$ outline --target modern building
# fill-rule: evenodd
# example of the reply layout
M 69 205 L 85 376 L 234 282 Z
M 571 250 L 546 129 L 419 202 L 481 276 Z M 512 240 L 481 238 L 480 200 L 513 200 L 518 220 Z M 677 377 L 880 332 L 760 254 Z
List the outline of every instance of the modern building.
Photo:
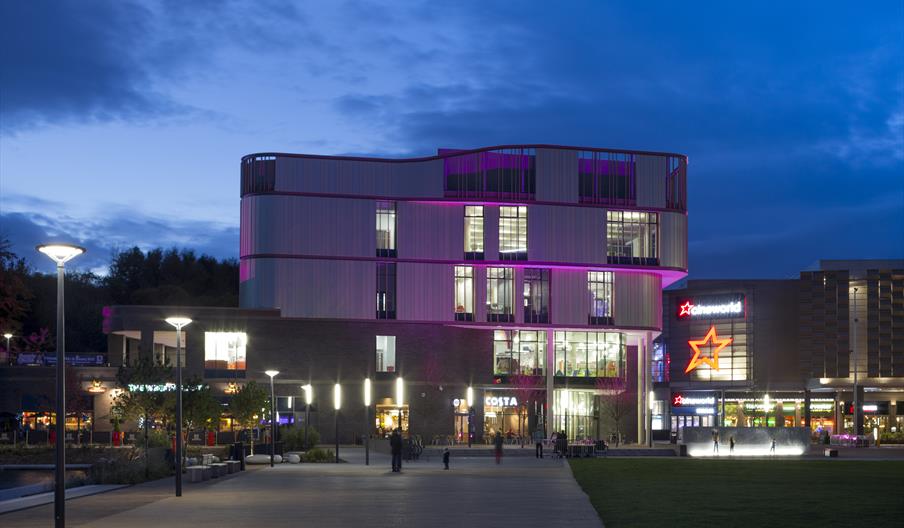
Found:
M 662 289 L 687 275 L 686 157 L 678 154 L 537 145 L 521 145 L 466 150 L 440 150 L 437 156 L 409 159 L 381 159 L 268 153 L 245 156 L 241 162 L 240 307 L 235 309 L 113 306 L 105 316 L 111 364 L 129 364 L 142 354 L 164 362 L 173 357 L 174 331 L 162 319 L 177 312 L 195 319 L 186 331 L 186 369 L 225 393 L 250 380 L 267 381 L 264 370 L 275 369 L 281 421 L 301 421 L 306 416 L 301 386 L 310 383 L 314 390 L 313 419 L 325 421 L 324 438 L 332 437 L 332 389 L 337 382 L 345 388 L 339 426 L 342 442 L 364 433 L 381 434 L 397 426 L 430 439 L 438 435 L 466 443 L 469 429 L 475 442 L 491 432 L 523 437 L 539 426 L 547 431 L 567 429 L 571 437 L 598 436 L 611 430 L 601 409 L 607 398 L 627 391 L 631 400 L 630 437 L 644 439 L 649 432 L 649 354 L 662 326 Z M 373 380 L 373 422 L 365 421 L 362 392 L 364 378 Z
M 820 432 L 895 432 L 904 429 L 904 413 L 899 417 L 895 409 L 904 403 L 904 261 L 857 260 L 853 261 L 821 261 L 818 270 L 801 272 L 799 280 L 691 280 L 682 288 L 664 292 L 663 336 L 653 347 L 653 378 L 658 399 L 670 399 L 670 404 L 654 410 L 654 437 L 680 436 L 682 427 L 724 424 L 730 426 L 810 426 L 816 435 Z M 853 414 L 856 384 L 858 416 Z

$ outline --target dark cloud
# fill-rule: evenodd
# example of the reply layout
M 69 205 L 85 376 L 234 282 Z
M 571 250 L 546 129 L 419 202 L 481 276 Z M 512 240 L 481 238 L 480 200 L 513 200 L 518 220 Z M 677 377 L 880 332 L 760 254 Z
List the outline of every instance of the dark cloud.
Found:
M 101 217 L 87 219 L 62 216 L 50 217 L 42 214 L 14 212 L 0 214 L 0 237 L 10 240 L 14 252 L 27 260 L 33 268 L 50 273 L 53 269 L 52 263 L 34 250 L 38 244 L 57 241 L 79 244 L 86 248 L 87 252 L 69 265 L 73 269 L 101 272 L 108 267 L 112 257 L 117 251 L 134 246 L 144 249 L 177 247 L 190 249 L 219 258 L 237 258 L 239 236 L 237 227 L 201 221 L 176 220 L 151 217 L 132 211 L 114 211 Z

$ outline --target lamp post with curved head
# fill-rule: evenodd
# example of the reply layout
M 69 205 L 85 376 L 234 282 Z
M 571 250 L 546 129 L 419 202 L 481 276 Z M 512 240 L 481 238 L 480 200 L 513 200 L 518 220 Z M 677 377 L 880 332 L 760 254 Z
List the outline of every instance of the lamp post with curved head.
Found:
M 177 375 L 176 384 L 176 450 L 175 457 L 177 461 L 177 465 L 175 475 L 175 492 L 177 497 L 182 495 L 183 446 L 182 425 L 182 381 L 181 332 L 182 328 L 193 322 L 190 318 L 182 316 L 175 316 L 164 319 L 166 322 L 176 328 L 176 345 L 177 349 L 176 364 L 176 371 Z
M 338 418 L 341 407 L 341 385 L 337 382 L 334 386 L 334 406 L 335 414 L 334 418 L 335 424 L 335 445 L 336 449 L 335 456 L 335 462 L 339 463 L 339 441 Z
M 268 370 L 264 372 L 270 377 L 271 399 L 270 401 L 271 405 L 271 417 L 270 421 L 271 425 L 270 444 L 270 464 L 271 468 L 274 467 L 275 445 L 275 439 L 278 426 L 276 422 L 276 404 L 274 388 L 274 377 L 280 373 L 276 370 Z
M 66 414 L 65 403 L 65 322 L 64 285 L 65 263 L 86 251 L 83 247 L 66 244 L 48 244 L 36 246 L 37 250 L 52 259 L 57 264 L 57 312 L 56 331 L 57 335 L 56 344 L 57 353 L 56 374 L 56 418 L 55 429 L 56 433 L 55 458 L 56 459 L 54 497 L 55 526 L 61 528 L 65 526 L 65 418 Z M 5 335 L 8 345 L 11 335 Z
M 370 417 L 371 393 L 371 381 L 369 377 L 364 380 L 364 395 L 365 417 L 365 429 L 364 431 L 365 435 L 364 439 L 365 447 L 365 465 L 369 465 L 369 438 L 372 425 L 369 423 Z

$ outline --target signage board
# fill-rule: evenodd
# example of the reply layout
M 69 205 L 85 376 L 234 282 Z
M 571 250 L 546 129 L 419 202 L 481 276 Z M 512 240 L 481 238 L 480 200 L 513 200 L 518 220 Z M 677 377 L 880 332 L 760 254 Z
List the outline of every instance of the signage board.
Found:
M 676 415 L 709 415 L 716 414 L 717 399 L 713 393 L 694 392 L 684 393 L 677 393 L 672 393 L 671 400 L 671 414 Z
M 742 318 L 746 317 L 746 302 L 745 295 L 741 293 L 733 293 L 721 295 L 704 295 L 680 298 L 677 303 L 676 317 L 680 320 Z

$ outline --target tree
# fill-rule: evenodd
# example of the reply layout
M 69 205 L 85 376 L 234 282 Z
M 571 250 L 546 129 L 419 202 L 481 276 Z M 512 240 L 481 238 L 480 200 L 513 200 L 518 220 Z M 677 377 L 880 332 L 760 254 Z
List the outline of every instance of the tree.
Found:
M 3 237 L 0 241 L 0 333 L 8 333 L 19 334 L 22 329 L 22 324 L 27 314 L 29 303 L 33 296 L 26 284 L 25 279 L 30 272 L 24 259 L 17 256 L 11 249 L 11 243 Z M 3 341 L 4 347 L 7 342 Z
M 261 415 L 269 410 L 269 399 L 268 392 L 262 387 L 252 380 L 239 389 L 231 398 L 228 408 L 234 419 L 238 424 L 244 428 L 251 429 L 258 425 Z M 250 435 L 251 453 L 254 454 L 254 448 L 253 435 Z
M 155 365 L 150 358 L 141 358 L 135 366 L 129 368 L 121 367 L 118 372 L 117 379 L 120 386 L 127 388 L 131 385 L 139 386 L 132 390 L 125 391 L 118 396 L 114 402 L 114 416 L 129 419 L 143 419 L 144 441 L 146 464 L 146 478 L 149 474 L 148 457 L 148 442 L 150 423 L 160 420 L 165 426 L 171 412 L 171 406 L 167 405 L 167 393 L 163 391 L 148 390 L 149 386 L 163 385 L 169 380 L 172 368 Z
M 202 428 L 208 429 L 215 428 L 222 413 L 223 409 L 221 404 L 213 395 L 209 385 L 202 384 L 202 380 L 196 376 L 186 382 L 183 386 L 182 415 L 183 425 L 187 431 L 196 430 Z M 174 396 L 171 401 L 175 404 Z
M 510 383 L 514 386 L 519 404 L 519 410 L 523 407 L 529 409 L 532 402 L 542 401 L 545 399 L 544 382 L 544 378 L 540 376 L 525 375 L 520 373 L 512 375 L 509 379 Z M 521 435 L 521 443 L 523 448 L 525 435 Z M 531 429 L 531 425 L 537 428 L 537 424 L 528 424 L 528 429 Z M 529 430 L 527 432 L 529 436 L 533 432 Z M 519 421 L 521 414 L 519 411 Z
M 633 404 L 631 396 L 626 389 L 624 380 L 618 378 L 598 378 L 596 384 L 597 388 L 600 392 L 601 414 L 611 420 L 615 428 L 616 438 L 616 446 L 621 442 L 621 432 L 624 420 L 633 410 Z
M 85 412 L 93 409 L 93 399 L 86 395 L 82 386 L 83 378 L 79 376 L 77 370 L 70 365 L 66 365 L 65 384 L 66 410 L 75 414 L 77 427 L 76 436 L 76 440 L 79 445 L 81 444 L 81 432 L 82 416 Z

